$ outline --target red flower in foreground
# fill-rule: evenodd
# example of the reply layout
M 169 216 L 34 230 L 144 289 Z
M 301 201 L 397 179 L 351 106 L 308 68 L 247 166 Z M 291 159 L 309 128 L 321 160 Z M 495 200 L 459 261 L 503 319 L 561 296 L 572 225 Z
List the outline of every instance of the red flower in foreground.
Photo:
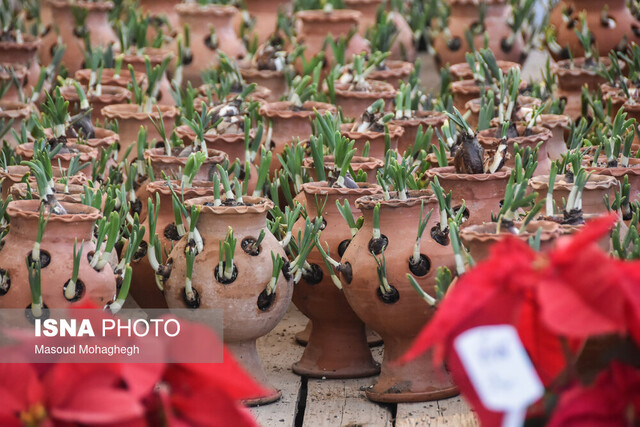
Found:
M 13 426 L 20 427 L 30 421 L 35 424 L 46 417 L 46 412 L 43 404 L 44 390 L 41 384 L 36 371 L 32 365 L 26 364 L 0 364 L 0 408 L 0 425 L 9 427 Z
M 599 375 L 593 385 L 586 387 L 578 384 L 562 394 L 547 427 L 625 427 L 636 426 L 640 424 L 640 371 L 630 366 L 613 362 L 610 368 Z
M 477 326 L 497 324 L 509 324 L 515 327 L 543 383 L 549 386 L 566 367 L 566 357 L 561 338 L 568 338 L 569 349 L 576 351 L 585 338 L 594 334 L 640 332 L 640 303 L 637 292 L 640 281 L 640 272 L 628 273 L 640 269 L 639 263 L 626 263 L 612 259 L 598 248 L 596 242 L 606 234 L 619 218 L 613 214 L 592 221 L 573 237 L 560 240 L 556 248 L 547 254 L 536 253 L 525 243 L 515 238 L 508 238 L 492 247 L 490 257 L 461 277 L 438 308 L 434 317 L 423 329 L 411 348 L 399 362 L 408 361 L 433 347 L 436 364 L 446 361 L 454 379 L 475 409 L 485 425 L 499 425 L 502 415 L 483 408 L 453 348 L 454 339 L 464 331 Z

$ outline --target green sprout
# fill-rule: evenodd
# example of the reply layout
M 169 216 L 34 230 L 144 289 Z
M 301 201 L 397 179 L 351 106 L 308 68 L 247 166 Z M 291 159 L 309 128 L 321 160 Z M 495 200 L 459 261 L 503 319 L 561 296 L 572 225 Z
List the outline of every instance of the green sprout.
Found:
M 228 231 L 224 241 L 219 241 L 219 259 L 217 279 L 221 281 L 229 282 L 233 277 L 234 269 L 234 254 L 237 240 L 234 236 L 232 227 L 228 227 Z
M 273 295 L 276 291 L 277 281 L 280 274 L 284 265 L 284 259 L 278 254 L 274 254 L 272 251 L 271 255 L 272 263 L 272 275 L 268 284 L 267 283 L 266 291 L 267 295 Z
M 43 314 L 42 310 L 44 306 L 41 291 L 41 267 L 40 260 L 31 262 L 27 254 L 26 261 L 28 272 L 28 278 L 31 294 L 31 312 L 34 318 L 41 318 Z
M 71 300 L 75 298 L 76 294 L 76 285 L 78 281 L 79 270 L 81 258 L 82 255 L 84 242 L 83 241 L 78 251 L 77 248 L 77 237 L 74 241 L 73 254 L 73 265 L 72 276 L 70 280 L 67 284 L 64 290 L 65 297 L 67 300 Z
M 418 226 L 417 236 L 412 255 L 410 259 L 410 263 L 415 266 L 419 264 L 421 260 L 420 253 L 420 249 L 422 236 L 426 228 L 427 224 L 431 217 L 433 210 L 429 211 L 426 216 L 423 216 L 424 212 L 424 200 L 421 200 L 420 213 L 419 219 Z

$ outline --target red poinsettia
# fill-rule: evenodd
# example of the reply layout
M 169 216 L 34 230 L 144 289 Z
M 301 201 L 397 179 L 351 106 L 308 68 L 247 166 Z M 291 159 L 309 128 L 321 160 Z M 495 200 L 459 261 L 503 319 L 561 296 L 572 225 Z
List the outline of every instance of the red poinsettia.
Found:
M 624 364 L 613 362 L 608 370 L 601 373 L 597 378 L 594 384 L 586 387 L 581 384 L 577 384 L 562 394 L 547 427 L 628 427 L 640 425 L 640 370 Z
M 433 347 L 436 363 L 446 361 L 454 379 L 476 410 L 484 425 L 499 425 L 502 415 L 483 408 L 453 348 L 453 341 L 461 333 L 476 326 L 498 324 L 509 324 L 515 327 L 544 385 L 550 385 L 566 367 L 567 351 L 576 351 L 586 338 L 595 334 L 638 332 L 639 306 L 637 290 L 640 283 L 640 264 L 614 260 L 598 248 L 596 242 L 606 234 L 618 219 L 616 215 L 610 215 L 592 221 L 579 233 L 571 239 L 561 239 L 556 248 L 545 254 L 535 253 L 526 243 L 514 238 L 508 238 L 493 247 L 489 258 L 461 277 L 443 301 L 431 322 L 425 327 L 401 362 L 409 360 Z

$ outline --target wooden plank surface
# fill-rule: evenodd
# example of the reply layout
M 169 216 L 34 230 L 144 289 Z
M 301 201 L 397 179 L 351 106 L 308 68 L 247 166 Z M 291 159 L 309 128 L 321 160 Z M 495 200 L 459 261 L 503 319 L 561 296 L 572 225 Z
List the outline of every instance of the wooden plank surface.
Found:
M 364 389 L 372 383 L 372 378 L 344 380 L 326 380 L 308 379 L 308 394 L 304 418 L 304 426 L 324 427 L 337 426 L 375 426 L 386 427 L 392 425 L 391 407 L 379 405 L 369 401 L 365 396 Z
M 295 423 L 296 410 L 301 387 L 301 377 L 291 372 L 291 365 L 300 359 L 304 348 L 294 342 L 294 334 L 302 329 L 306 323 L 306 317 L 295 308 L 293 304 L 281 322 L 268 334 L 258 340 L 257 344 L 259 353 L 264 367 L 271 384 L 283 392 L 280 400 L 272 404 L 251 408 L 258 424 L 265 427 L 280 426 L 293 427 Z

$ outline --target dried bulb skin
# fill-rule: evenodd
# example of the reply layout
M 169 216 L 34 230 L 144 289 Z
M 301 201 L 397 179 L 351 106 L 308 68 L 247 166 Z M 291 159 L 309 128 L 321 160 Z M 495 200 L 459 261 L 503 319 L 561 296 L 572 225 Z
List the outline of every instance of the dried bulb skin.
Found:
M 474 135 L 473 137 L 463 134 L 458 136 L 458 148 L 455 153 L 454 160 L 454 165 L 457 173 L 468 174 L 480 174 L 484 173 L 484 149 L 479 143 L 477 137 Z

